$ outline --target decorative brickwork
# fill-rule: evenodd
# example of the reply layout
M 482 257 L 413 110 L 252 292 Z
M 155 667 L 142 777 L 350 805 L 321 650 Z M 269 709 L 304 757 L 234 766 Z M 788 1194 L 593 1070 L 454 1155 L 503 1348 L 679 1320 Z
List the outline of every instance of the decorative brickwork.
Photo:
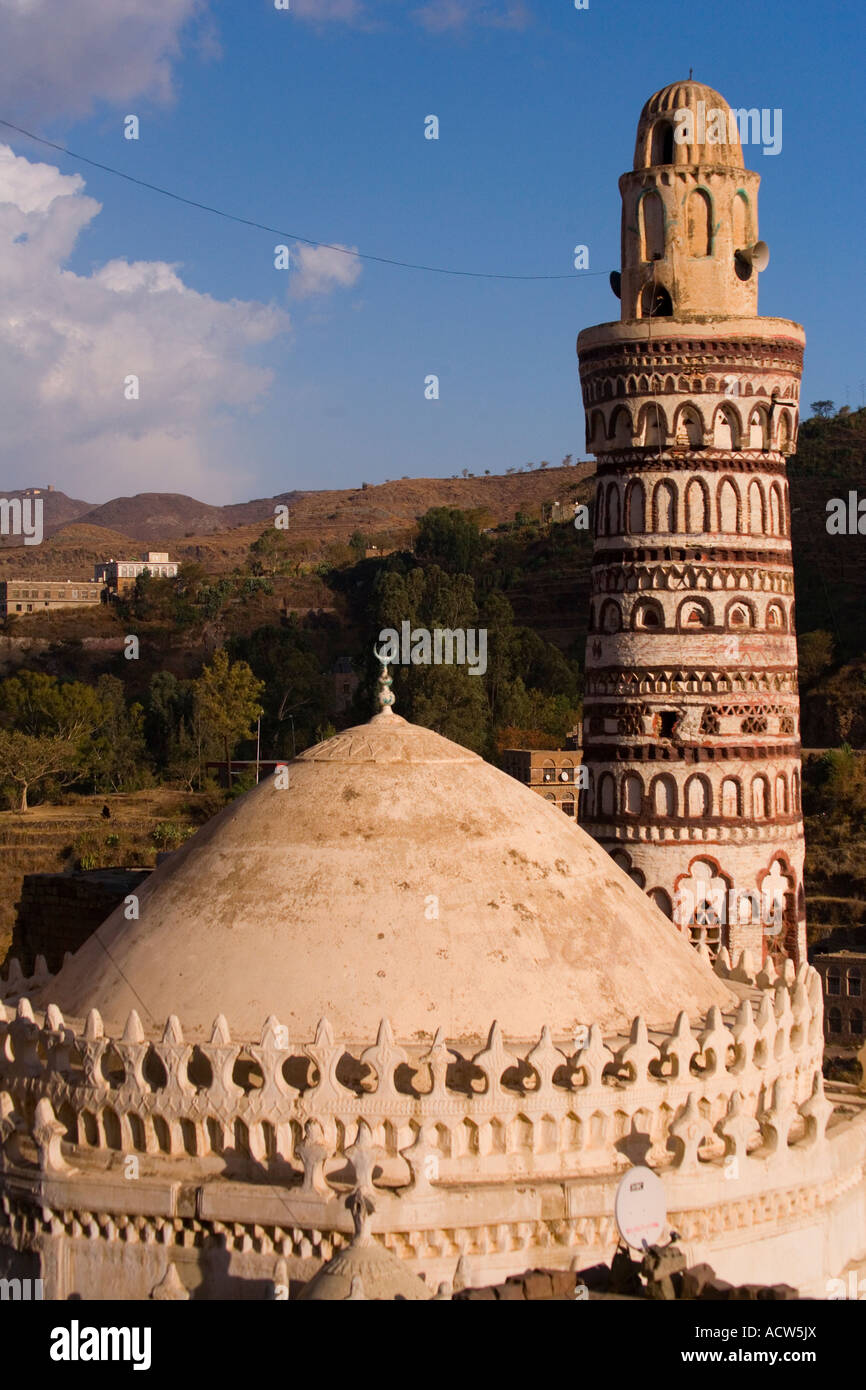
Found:
M 675 110 L 706 99 L 707 89 L 685 82 L 655 95 L 642 113 L 634 169 L 619 181 L 623 200 L 622 320 L 583 331 L 577 341 L 589 448 L 598 457 L 590 627 L 587 645 L 584 738 L 588 785 L 581 795 L 580 821 L 693 941 L 719 948 L 805 960 L 804 863 L 794 601 L 786 459 L 795 448 L 804 333 L 795 322 L 757 317 L 757 271 L 742 257 L 757 240 L 757 175 L 745 170 L 738 141 L 718 147 L 679 146 L 670 134 Z

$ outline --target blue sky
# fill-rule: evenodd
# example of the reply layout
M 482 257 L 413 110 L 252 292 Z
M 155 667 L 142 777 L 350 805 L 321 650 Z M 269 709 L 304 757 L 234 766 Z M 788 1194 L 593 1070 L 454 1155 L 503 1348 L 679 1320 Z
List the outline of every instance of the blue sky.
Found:
M 331 256 L 274 270 L 275 237 L 198 212 L 16 137 L 6 137 L 19 160 L 0 167 L 0 257 L 0 289 L 13 304 L 0 335 L 0 370 L 7 363 L 0 484 L 8 488 L 42 480 L 88 500 L 159 488 L 220 502 L 281 491 L 511 467 L 585 453 L 574 344 L 580 328 L 619 316 L 606 276 L 619 259 L 619 175 L 631 166 L 639 110 L 652 91 L 693 71 L 735 105 L 783 109 L 783 146 L 778 157 L 748 147 L 745 162 L 761 174 L 760 229 L 773 258 L 761 281 L 760 311 L 802 321 L 808 334 L 804 402 L 824 397 L 858 406 L 866 399 L 860 230 L 864 222 L 861 10 L 849 4 L 728 3 L 707 8 L 665 0 L 592 0 L 584 12 L 563 0 L 429 0 L 294 0 L 286 13 L 267 0 L 79 0 L 76 24 L 46 43 L 47 10 L 28 32 L 19 14 L 9 43 L 12 2 L 0 0 L 0 116 L 143 179 L 286 231 L 396 259 L 508 274 L 569 274 L 576 243 L 589 245 L 591 277 L 527 283 L 440 276 Z M 140 401 L 123 401 L 119 385 L 130 373 L 140 376 Z M 140 140 L 123 139 L 123 117 L 140 117 Z M 440 400 L 424 400 L 424 378 L 439 375 Z M 424 140 L 424 118 L 439 116 L 440 140 Z

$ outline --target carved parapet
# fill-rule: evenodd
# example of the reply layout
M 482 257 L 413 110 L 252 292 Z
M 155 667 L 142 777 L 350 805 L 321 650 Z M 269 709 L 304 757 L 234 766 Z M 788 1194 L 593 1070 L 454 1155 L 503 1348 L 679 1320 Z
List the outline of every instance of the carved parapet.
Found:
M 821 1001 L 810 966 L 786 980 L 765 967 L 760 990 L 750 961 L 739 957 L 741 1005 L 728 1016 L 716 1008 L 693 1026 L 684 1012 L 666 1033 L 637 1016 L 626 1035 L 604 1037 L 597 1024 L 583 1030 L 578 1046 L 544 1028 L 537 1039 L 513 1040 L 494 1022 L 483 1048 L 447 1041 L 440 1030 L 430 1046 L 396 1039 L 386 1019 L 368 1045 L 342 1042 L 323 1018 L 312 1040 L 294 1040 L 276 1017 L 267 1018 L 256 1041 L 233 1040 L 224 1017 L 217 1018 L 208 1041 L 192 1042 L 175 1016 L 158 1032 L 147 1032 L 135 1012 L 115 1037 L 94 1010 L 84 1021 L 65 1020 L 54 1005 L 37 1017 L 15 978 L 16 1003 L 0 1015 L 0 1092 L 6 1096 L 6 1169 L 40 1163 L 61 1172 L 60 1142 L 75 1165 L 110 1167 L 112 1154 L 138 1152 L 154 1172 L 166 1160 L 182 1159 L 194 1172 L 229 1172 L 239 1182 L 271 1176 L 306 1202 L 327 1202 L 347 1185 L 402 1191 L 423 1202 L 451 1183 L 518 1176 L 556 1178 L 620 1170 L 640 1148 L 657 1166 L 689 1169 L 733 1155 L 741 1159 L 760 1133 L 759 1152 L 771 1161 L 793 1143 L 820 1143 L 830 1113 L 819 1080 L 822 1054 Z M 17 1128 L 24 1122 L 30 1139 L 22 1148 Z

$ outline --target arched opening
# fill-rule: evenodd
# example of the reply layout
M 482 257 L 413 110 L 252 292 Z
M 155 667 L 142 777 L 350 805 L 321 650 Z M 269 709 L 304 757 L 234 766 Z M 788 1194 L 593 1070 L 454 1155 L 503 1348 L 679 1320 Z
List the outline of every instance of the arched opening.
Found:
M 733 482 L 729 479 L 723 479 L 719 487 L 719 525 L 722 532 L 736 533 L 739 529 L 739 495 Z
M 769 447 L 769 433 L 766 413 L 763 408 L 759 407 L 752 411 L 749 421 L 749 448 L 765 450 Z
M 752 535 L 762 535 L 765 530 L 765 514 L 763 493 L 758 481 L 753 479 L 749 486 L 748 494 L 749 530 Z
M 712 204 L 709 195 L 703 190 L 698 189 L 691 192 L 687 200 L 687 234 L 689 255 L 693 257 L 706 257 L 712 255 Z
M 774 483 L 770 490 L 770 530 L 772 535 L 781 535 L 785 534 L 784 519 L 784 512 L 779 485 Z
M 686 788 L 686 795 L 687 815 L 693 819 L 701 819 L 710 814 L 710 794 L 708 782 L 702 777 L 696 776 L 689 779 Z
M 654 191 L 650 191 L 641 198 L 639 208 L 639 220 L 641 243 L 641 261 L 648 262 L 662 258 L 664 254 L 664 207 L 660 195 Z
M 615 810 L 615 785 L 613 777 L 610 773 L 603 773 L 599 780 L 599 808 L 601 815 L 612 816 Z
M 672 317 L 674 312 L 670 292 L 663 286 L 651 282 L 643 288 L 640 303 L 640 317 L 647 318 Z
M 775 781 L 775 790 L 776 814 L 788 814 L 788 792 L 786 779 L 783 774 L 777 774 Z
M 750 234 L 750 220 L 748 200 L 744 192 L 738 192 L 733 199 L 732 212 L 732 225 L 733 245 L 735 250 L 742 250 L 751 243 L 753 239 Z
M 735 417 L 731 409 L 720 407 L 714 416 L 713 433 L 713 444 L 715 448 L 728 450 L 732 450 L 738 447 L 739 433 Z
M 686 493 L 686 530 L 692 534 L 699 534 L 709 531 L 709 507 L 707 491 L 704 484 L 696 479 L 692 479 L 688 485 Z
M 754 779 L 752 785 L 752 814 L 755 819 L 764 819 L 768 814 L 768 797 L 767 784 L 765 778 L 761 776 Z
M 660 888 L 653 888 L 648 895 L 650 898 L 663 914 L 671 920 L 673 919 L 673 907 L 671 899 L 668 893 L 664 890 Z
M 632 534 L 642 533 L 645 528 L 645 495 L 643 484 L 639 481 L 633 481 L 629 484 L 627 498 L 627 529 Z
M 668 480 L 662 480 L 654 487 L 652 502 L 652 532 L 669 533 L 675 532 L 677 528 L 676 521 L 676 492 L 673 483 Z
M 676 813 L 676 788 L 673 778 L 664 775 L 657 778 L 654 785 L 654 809 L 657 816 L 665 818 L 673 817 Z
M 643 799 L 643 787 L 640 777 L 635 774 L 627 774 L 623 781 L 623 810 L 625 814 L 637 816 L 641 811 Z
M 609 487 L 607 494 L 606 509 L 606 533 L 610 536 L 618 535 L 620 530 L 620 511 L 619 490 L 616 484 L 612 483 Z
M 652 129 L 650 157 L 651 166 L 674 164 L 674 155 L 675 145 L 673 124 L 665 120 L 659 120 Z
M 684 406 L 681 410 L 675 428 L 675 436 L 678 444 L 685 444 L 690 448 L 700 448 L 703 444 L 703 425 L 698 411 L 692 406 Z
M 601 621 L 600 625 L 603 632 L 616 632 L 620 630 L 621 626 L 621 613 L 619 605 L 615 600 L 609 599 L 604 602 L 601 612 Z
M 630 447 L 632 443 L 632 430 L 631 417 L 625 407 L 618 407 L 614 412 L 611 420 L 610 437 L 615 447 Z
M 721 814 L 726 817 L 737 817 L 740 813 L 740 788 L 738 779 L 732 778 L 727 778 L 722 781 L 721 794 Z
M 642 419 L 641 440 L 642 446 L 651 446 L 664 444 L 665 436 L 665 418 L 661 407 L 656 404 L 651 404 L 644 410 Z

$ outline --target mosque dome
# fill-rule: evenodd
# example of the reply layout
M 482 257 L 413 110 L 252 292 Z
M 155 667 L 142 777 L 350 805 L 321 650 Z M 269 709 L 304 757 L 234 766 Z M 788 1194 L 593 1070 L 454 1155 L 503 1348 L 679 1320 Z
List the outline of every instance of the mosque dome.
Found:
M 178 1015 L 187 1037 L 210 1031 L 215 1017 L 223 1014 L 234 1036 L 257 1036 L 267 1016 L 310 1035 L 323 1016 L 344 1039 L 370 1040 L 385 1017 L 402 1040 L 421 1042 L 440 1027 L 452 1039 L 482 1039 L 496 1018 L 511 1037 L 537 1037 L 544 1023 L 562 1038 L 584 1023 L 622 1030 L 639 1014 L 658 1027 L 672 1024 L 681 1008 L 696 1012 L 731 1004 L 728 990 L 643 892 L 588 835 L 542 798 L 465 748 L 387 711 L 300 754 L 289 764 L 287 789 L 272 775 L 221 812 L 155 870 L 141 891 L 138 921 L 121 905 L 52 980 L 45 996 L 74 1017 L 96 1008 L 107 1022 L 121 1023 L 134 1008 L 147 1028 Z
M 635 150 L 634 169 L 638 170 L 663 165 L 707 164 L 728 167 L 745 168 L 738 130 L 731 131 L 731 110 L 724 98 L 712 88 L 692 80 L 671 83 L 651 96 L 644 106 L 638 124 Z M 682 123 L 689 136 L 681 143 L 673 137 L 677 123 Z

